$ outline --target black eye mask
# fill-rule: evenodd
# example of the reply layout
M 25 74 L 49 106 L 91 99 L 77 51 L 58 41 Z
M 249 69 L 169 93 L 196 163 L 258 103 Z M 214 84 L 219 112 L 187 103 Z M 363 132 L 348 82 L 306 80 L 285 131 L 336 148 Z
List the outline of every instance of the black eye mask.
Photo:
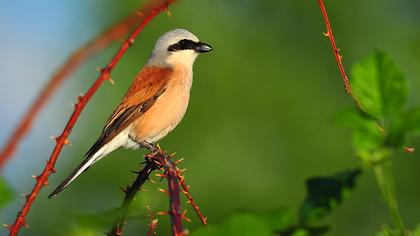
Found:
M 178 42 L 174 44 L 169 46 L 167 50 L 170 52 L 174 52 L 182 50 L 194 50 L 194 51 L 199 53 L 208 52 L 212 50 L 212 47 L 209 45 L 205 43 L 199 42 L 195 42 L 187 39 L 183 39 Z

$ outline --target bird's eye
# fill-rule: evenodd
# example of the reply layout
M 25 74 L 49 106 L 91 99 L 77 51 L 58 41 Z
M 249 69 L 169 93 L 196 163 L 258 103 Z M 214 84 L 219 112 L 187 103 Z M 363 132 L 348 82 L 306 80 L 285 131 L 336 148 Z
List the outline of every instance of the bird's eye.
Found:
M 173 52 L 183 50 L 193 50 L 195 45 L 196 44 L 192 41 L 187 39 L 183 39 L 177 42 L 177 43 L 172 45 L 168 47 L 168 51 L 171 52 Z

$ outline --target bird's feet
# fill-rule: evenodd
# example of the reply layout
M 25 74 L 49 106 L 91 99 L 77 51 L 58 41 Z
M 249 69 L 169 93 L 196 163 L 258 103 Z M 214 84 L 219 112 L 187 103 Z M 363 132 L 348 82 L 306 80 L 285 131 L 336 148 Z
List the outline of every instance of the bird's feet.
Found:
M 146 141 L 143 141 L 139 142 L 139 144 L 140 146 L 145 148 L 147 149 L 154 154 L 156 153 L 160 153 L 164 154 L 164 152 L 159 145 L 159 144 L 150 143 Z

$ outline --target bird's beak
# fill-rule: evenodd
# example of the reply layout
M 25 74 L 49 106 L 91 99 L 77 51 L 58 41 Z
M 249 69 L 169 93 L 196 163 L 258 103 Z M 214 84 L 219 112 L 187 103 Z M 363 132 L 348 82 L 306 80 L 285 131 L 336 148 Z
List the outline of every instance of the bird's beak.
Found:
M 199 53 L 203 53 L 212 51 L 214 49 L 209 45 L 207 44 L 202 42 L 198 42 L 197 44 L 196 42 L 195 52 Z

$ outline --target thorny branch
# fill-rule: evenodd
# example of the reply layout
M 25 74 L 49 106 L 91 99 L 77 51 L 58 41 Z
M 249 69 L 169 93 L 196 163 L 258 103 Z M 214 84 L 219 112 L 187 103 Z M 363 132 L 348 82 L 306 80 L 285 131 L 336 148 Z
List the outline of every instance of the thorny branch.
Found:
M 345 87 L 347 93 L 350 94 L 352 93 L 351 84 L 350 86 L 349 80 L 344 68 L 342 61 L 342 55 L 340 55 L 340 50 L 341 49 L 337 48 L 332 29 L 326 10 L 322 0 L 318 0 L 325 23 L 327 31 L 326 33 L 323 33 L 330 41 L 335 58 L 342 77 Z
M 4 167 L 7 162 L 12 156 L 19 144 L 30 130 L 35 120 L 40 112 L 55 92 L 66 79 L 82 65 L 88 60 L 114 42 L 126 36 L 139 20 L 144 17 L 135 12 L 112 26 L 78 49 L 68 57 L 67 61 L 54 73 L 50 80 L 43 89 L 18 124 L 18 125 L 0 152 L 0 170 Z
M 13 225 L 7 226 L 11 236 L 17 235 L 22 226 L 28 226 L 25 222 L 25 218 L 29 212 L 33 203 L 41 190 L 44 186 L 48 185 L 48 177 L 55 172 L 55 164 L 64 145 L 69 144 L 67 137 L 70 135 L 71 131 L 84 108 L 94 94 L 104 81 L 111 80 L 110 74 L 113 69 L 118 63 L 127 50 L 133 45 L 135 39 L 148 23 L 157 15 L 161 12 L 167 10 L 167 8 L 174 0 L 166 0 L 164 1 L 158 1 L 158 4 L 151 0 L 151 3 L 154 3 L 148 12 L 143 12 L 144 17 L 135 29 L 124 43 L 108 65 L 102 69 L 99 77 L 89 89 L 85 95 L 78 97 L 78 101 L 70 118 L 61 135 L 56 138 L 56 145 L 44 169 L 40 175 L 33 177 L 36 179 L 36 183 L 30 194 L 26 196 L 26 200 Z
M 379 164 L 374 165 L 373 169 L 379 185 L 379 187 L 383 193 L 383 197 L 389 208 L 393 219 L 394 224 L 397 230 L 403 235 L 407 234 L 404 224 L 398 209 L 394 188 L 394 179 L 392 176 L 392 170 L 388 159 L 387 161 L 383 161 Z M 352 93 L 352 89 L 342 63 L 342 57 L 339 53 L 339 50 L 336 45 L 333 34 L 329 19 L 324 5 L 322 0 L 318 0 L 319 5 L 323 16 L 327 31 L 324 35 L 329 38 L 336 60 L 346 88 L 347 93 L 351 95 L 358 109 L 362 111 L 360 102 L 358 100 Z M 415 150 L 408 148 L 404 147 L 403 150 L 409 153 Z M 384 128 L 379 124 L 377 123 L 378 128 L 384 133 Z
M 149 228 L 149 230 L 147 234 L 147 236 L 155 235 L 156 233 L 156 231 L 155 230 L 158 224 L 158 220 L 154 218 L 154 215 L 149 206 L 147 206 L 148 213 L 150 218 L 150 223 L 148 224 Z
M 142 170 L 138 172 L 138 174 L 135 180 L 132 185 L 123 190 L 125 195 L 121 208 L 119 210 L 120 214 L 116 222 L 113 227 L 108 233 L 108 235 L 122 235 L 122 228 L 129 212 L 130 205 L 134 201 L 135 197 L 140 190 L 142 185 L 148 180 L 151 172 L 161 167 L 157 163 L 150 160 L 146 156 L 146 164 Z
M 179 193 L 181 185 L 184 190 L 183 191 L 187 196 L 189 202 L 197 213 L 204 225 L 206 225 L 206 219 L 201 212 L 199 208 L 194 201 L 191 195 L 188 191 L 188 188 L 184 181 L 185 177 L 181 175 L 182 171 L 175 166 L 181 161 L 172 161 L 171 158 L 175 155 L 168 155 L 158 147 L 145 144 L 144 146 L 152 152 L 149 154 L 145 155 L 146 164 L 140 172 L 139 170 L 137 177 L 131 186 L 123 190 L 126 195 L 120 209 L 121 213 L 120 217 L 119 217 L 108 235 L 113 236 L 122 236 L 122 228 L 125 222 L 130 206 L 136 195 L 138 193 L 145 181 L 149 179 L 149 175 L 155 170 L 159 169 L 163 169 L 166 173 L 156 175 L 168 180 L 168 190 L 160 189 L 158 190 L 168 195 L 169 199 L 169 211 L 157 213 L 163 215 L 169 215 L 171 220 L 172 229 L 173 235 L 178 236 L 186 235 L 185 231 L 182 224 L 182 220 L 190 221 L 190 219 L 186 217 L 186 211 L 181 212 L 181 206 Z M 153 233 L 156 226 L 153 219 L 149 225 L 149 234 Z

